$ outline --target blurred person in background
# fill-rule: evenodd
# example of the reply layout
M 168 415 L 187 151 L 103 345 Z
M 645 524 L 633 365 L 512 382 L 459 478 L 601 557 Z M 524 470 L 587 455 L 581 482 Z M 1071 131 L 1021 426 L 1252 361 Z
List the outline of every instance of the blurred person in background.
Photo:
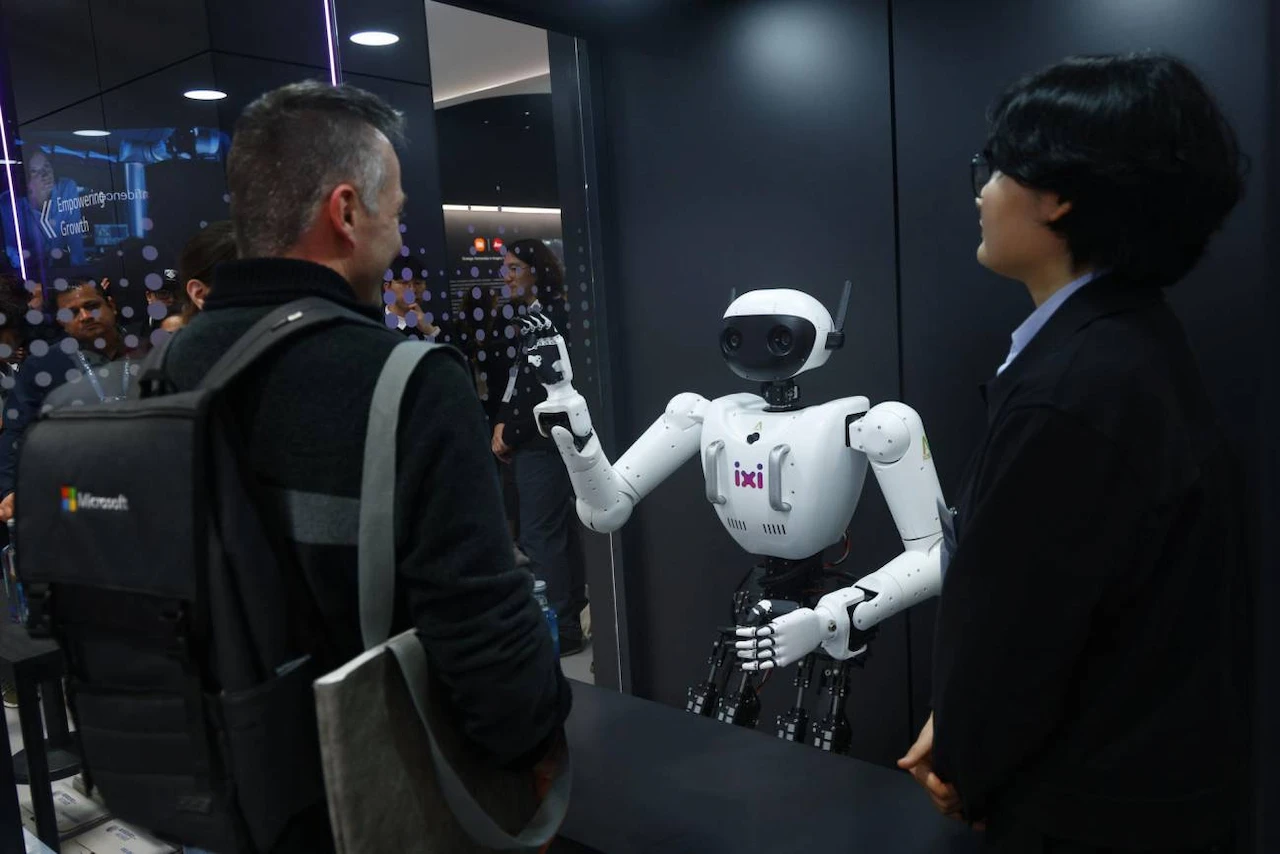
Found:
M 561 456 L 552 439 L 539 434 L 532 410 L 546 399 L 546 391 L 525 361 L 507 379 L 492 436 L 492 451 L 499 460 L 513 464 L 518 506 L 519 549 L 530 559 L 530 570 L 547 584 L 548 600 L 557 613 L 562 656 L 581 652 L 586 646 L 581 617 L 587 602 L 585 568 L 573 490 Z M 563 268 L 557 256 L 539 239 L 524 239 L 508 245 L 504 259 L 503 276 L 512 304 L 520 313 L 541 312 L 561 330 L 569 329 L 563 286 Z
M 5 430 L 0 439 L 0 522 L 7 522 L 14 514 L 14 488 L 20 444 L 27 426 L 38 417 L 49 394 L 68 382 L 84 380 L 96 399 L 105 402 L 123 398 L 127 393 L 132 369 L 137 367 L 124 331 L 119 327 L 114 303 L 95 280 L 79 277 L 66 283 L 59 281 L 63 288 L 56 291 L 56 316 L 61 335 L 51 341 L 31 340 L 29 353 L 18 374 L 12 393 L 5 404 Z
M 170 333 L 182 328 L 204 309 L 205 301 L 209 294 L 215 269 L 218 265 L 236 259 L 237 254 L 233 228 L 230 220 L 211 222 L 189 240 L 180 254 L 177 275 L 179 286 L 177 293 L 178 310 L 172 313 L 162 321 L 161 328 Z

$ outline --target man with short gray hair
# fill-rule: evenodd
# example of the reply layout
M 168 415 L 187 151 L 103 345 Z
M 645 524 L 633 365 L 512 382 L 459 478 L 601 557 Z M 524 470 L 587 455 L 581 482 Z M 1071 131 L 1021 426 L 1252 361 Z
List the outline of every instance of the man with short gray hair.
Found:
M 290 340 L 257 371 L 227 391 L 269 519 L 281 531 L 304 574 L 337 653 L 350 658 L 362 651 L 356 590 L 357 532 L 366 423 L 376 381 L 384 362 L 403 337 L 383 325 L 381 299 L 384 270 L 401 249 L 399 219 L 405 200 L 395 146 L 402 141 L 402 117 L 376 96 L 352 87 L 305 82 L 268 92 L 248 107 L 237 124 L 228 164 L 232 219 L 241 259 L 218 266 L 204 311 L 171 342 L 165 370 L 181 390 L 195 387 L 218 359 L 259 319 L 281 305 L 303 297 L 320 297 L 373 319 L 324 327 Z M 467 372 L 446 350 L 419 363 L 401 404 L 395 482 L 397 547 L 396 632 L 415 626 L 464 730 L 477 752 L 497 766 L 532 768 L 558 742 L 571 700 L 526 571 L 515 568 L 498 483 L 489 455 L 486 420 Z M 311 818 L 293 829 L 276 851 L 322 851 L 332 847 L 322 803 Z

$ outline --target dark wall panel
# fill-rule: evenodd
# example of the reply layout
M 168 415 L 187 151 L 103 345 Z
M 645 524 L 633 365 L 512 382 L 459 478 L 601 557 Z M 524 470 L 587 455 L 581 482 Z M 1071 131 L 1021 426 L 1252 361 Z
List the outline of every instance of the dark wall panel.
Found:
M 1071 54 L 1155 49 L 1174 52 L 1194 64 L 1220 99 L 1255 162 L 1248 193 L 1200 267 L 1170 295 L 1185 324 L 1221 413 L 1242 448 L 1256 447 L 1262 351 L 1265 243 L 1262 214 L 1265 188 L 1276 179 L 1265 159 L 1266 81 L 1276 73 L 1268 70 L 1266 0 L 1239 0 L 1231 3 L 1020 0 L 972 0 L 963 4 L 921 0 L 893 0 L 893 12 L 901 238 L 903 395 L 922 414 L 931 432 L 944 489 L 955 490 L 967 455 L 983 430 L 982 406 L 975 387 L 991 375 L 1007 354 L 1010 333 L 1033 308 L 1023 286 L 985 271 L 974 260 L 979 234 L 968 174 L 969 157 L 983 146 L 987 103 L 1012 79 Z M 932 619 L 913 619 L 914 685 L 917 719 L 927 714 Z
M 730 373 L 717 352 L 718 324 L 732 289 L 802 288 L 833 307 L 847 277 L 855 282 L 846 346 L 823 369 L 800 378 L 806 401 L 815 402 L 861 393 L 876 401 L 898 397 L 887 23 L 884 2 L 814 2 L 746 3 L 725 11 L 711 26 L 671 31 L 648 47 L 604 44 L 601 72 L 612 200 L 606 204 L 610 308 L 620 327 L 610 355 L 615 376 L 622 376 L 618 441 L 609 451 L 615 460 L 680 391 L 692 390 L 709 398 L 753 388 Z M 726 622 L 732 592 L 751 560 L 733 544 L 706 503 L 699 466 L 691 462 L 641 504 L 624 532 L 634 687 L 642 695 L 682 707 L 687 686 L 702 678 L 715 627 Z M 857 754 L 887 762 L 908 744 L 905 620 L 885 624 L 868 667 L 854 676 L 850 704 Z M 853 528 L 853 552 L 845 568 L 862 575 L 901 551 L 890 517 L 870 476 Z M 772 728 L 771 713 L 790 704 L 789 671 L 767 688 L 762 730 Z

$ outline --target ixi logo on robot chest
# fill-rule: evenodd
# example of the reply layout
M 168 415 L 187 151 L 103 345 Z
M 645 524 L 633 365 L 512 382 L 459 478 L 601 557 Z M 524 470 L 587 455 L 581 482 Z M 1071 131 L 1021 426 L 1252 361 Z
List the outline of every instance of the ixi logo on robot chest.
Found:
M 763 464 L 756 464 L 756 471 L 743 471 L 741 462 L 735 460 L 734 483 L 736 487 L 751 489 L 765 489 L 765 477 Z

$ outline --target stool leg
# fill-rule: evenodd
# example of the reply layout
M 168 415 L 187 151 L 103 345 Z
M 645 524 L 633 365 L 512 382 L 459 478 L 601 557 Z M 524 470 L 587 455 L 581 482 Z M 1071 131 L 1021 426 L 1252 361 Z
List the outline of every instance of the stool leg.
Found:
M 55 679 L 44 683 L 41 695 L 48 743 L 51 749 L 66 748 L 69 740 L 69 727 L 67 719 L 67 713 L 61 679 Z
M 51 785 L 37 686 L 33 681 L 15 678 L 22 732 L 27 759 L 32 800 L 36 821 L 38 838 L 56 853 L 60 850 L 56 819 L 52 800 Z
M 0 747 L 7 761 L 0 761 L 0 854 L 25 854 L 25 845 L 21 813 L 17 797 L 16 782 L 12 757 L 12 750 L 6 725 Z

